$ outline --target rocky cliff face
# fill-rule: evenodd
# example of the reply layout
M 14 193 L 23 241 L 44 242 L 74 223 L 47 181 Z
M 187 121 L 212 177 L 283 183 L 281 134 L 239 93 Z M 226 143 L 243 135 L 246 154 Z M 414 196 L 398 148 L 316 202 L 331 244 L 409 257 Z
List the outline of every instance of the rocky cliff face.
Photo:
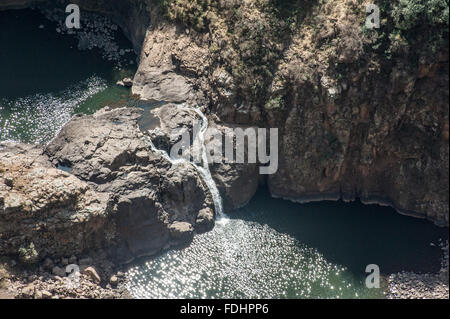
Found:
M 112 207 L 108 203 L 109 194 L 94 191 L 87 183 L 80 180 L 74 176 L 51 166 L 47 158 L 40 147 L 17 144 L 0 144 L 0 172 L 2 177 L 0 181 L 0 248 L 1 254 L 20 255 L 25 260 L 33 261 L 42 255 L 66 252 L 80 253 L 87 248 L 98 248 L 108 241 L 108 232 L 113 231 L 107 217 L 112 211 Z

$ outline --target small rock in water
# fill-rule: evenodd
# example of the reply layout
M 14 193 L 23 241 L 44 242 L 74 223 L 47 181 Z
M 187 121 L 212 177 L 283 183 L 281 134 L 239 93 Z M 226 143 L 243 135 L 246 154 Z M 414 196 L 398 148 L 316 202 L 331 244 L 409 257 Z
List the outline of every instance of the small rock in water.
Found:
M 124 79 L 117 82 L 117 85 L 120 86 L 127 87 L 131 87 L 133 84 L 133 80 L 130 78 L 124 78 Z
M 118 282 L 118 277 L 114 275 L 112 276 L 111 276 L 110 280 L 110 284 L 113 286 L 117 286 Z
M 125 78 L 122 80 L 125 86 L 127 87 L 131 87 L 133 84 L 133 80 L 130 78 Z

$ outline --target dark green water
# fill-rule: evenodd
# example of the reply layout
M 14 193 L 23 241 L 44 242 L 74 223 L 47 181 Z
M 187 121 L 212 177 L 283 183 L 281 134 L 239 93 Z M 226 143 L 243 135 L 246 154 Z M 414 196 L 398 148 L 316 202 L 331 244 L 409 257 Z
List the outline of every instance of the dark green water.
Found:
M 270 198 L 269 194 L 262 189 L 248 206 L 230 214 L 229 218 L 219 221 L 213 231 L 196 237 L 188 248 L 166 252 L 154 258 L 141 260 L 133 265 L 127 273 L 129 291 L 137 298 L 153 297 L 228 298 L 384 298 L 384 289 L 367 289 L 364 284 L 366 265 L 377 264 L 384 275 L 399 271 L 438 272 L 441 253 L 439 247 L 430 245 L 448 237 L 448 229 L 438 228 L 426 221 L 399 215 L 389 208 L 372 205 L 366 206 L 359 203 L 326 202 L 311 204 L 298 204 Z M 35 10 L 0 12 L 0 141 L 11 140 L 30 142 L 47 142 L 75 113 L 91 113 L 106 105 L 120 105 L 137 103 L 129 98 L 130 90 L 115 86 L 116 81 L 135 72 L 132 65 L 119 70 L 115 64 L 104 60 L 98 51 L 78 51 L 76 39 L 55 32 L 56 26 Z M 132 46 L 121 34 L 117 34 L 117 40 L 123 48 Z

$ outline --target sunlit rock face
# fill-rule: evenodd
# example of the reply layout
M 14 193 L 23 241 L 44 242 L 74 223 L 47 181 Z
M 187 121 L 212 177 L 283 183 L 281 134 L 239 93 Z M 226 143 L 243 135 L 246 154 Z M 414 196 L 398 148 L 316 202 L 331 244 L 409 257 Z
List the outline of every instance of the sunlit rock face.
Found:
M 229 27 L 237 25 L 225 16 L 219 18 L 220 23 L 214 24 L 209 32 L 198 32 L 187 24 L 177 25 L 166 22 L 150 26 L 141 53 L 141 62 L 134 81 L 133 92 L 145 99 L 161 99 L 209 106 L 219 123 L 280 128 L 279 170 L 265 179 L 273 196 L 304 202 L 331 199 L 353 200 L 359 198 L 364 202 L 394 206 L 400 213 L 429 219 L 440 225 L 448 225 L 449 213 L 448 80 L 448 50 L 442 47 L 430 56 L 411 46 L 408 50 L 416 52 L 417 63 L 411 63 L 405 55 L 397 54 L 388 62 L 384 55 L 372 52 L 361 43 L 367 41 L 357 28 L 348 26 L 350 20 L 357 26 L 360 18 L 357 11 L 349 4 L 333 7 L 326 15 L 319 4 L 312 9 L 320 15 L 314 22 L 332 30 L 327 34 L 302 27 L 288 36 L 287 45 L 273 64 L 266 86 L 259 96 L 243 90 L 241 67 L 244 61 L 226 64 L 220 52 L 236 57 L 257 58 L 248 50 L 244 52 L 226 45 L 228 38 L 222 23 Z M 335 34 L 327 23 L 333 16 L 342 29 L 333 41 L 346 45 L 326 46 L 315 40 Z M 258 9 L 244 3 L 241 9 L 264 22 L 264 17 Z M 360 43 L 353 47 L 348 43 L 353 43 L 348 29 L 358 35 Z M 225 46 L 228 50 L 204 50 L 213 47 L 212 43 L 218 47 Z M 364 63 L 365 67 L 355 67 L 357 61 Z M 240 76 L 230 73 L 230 69 L 235 70 Z M 251 84 L 253 80 L 249 74 L 247 79 Z
M 125 240 L 132 256 L 153 254 L 172 245 L 184 244 L 191 240 L 199 212 L 210 205 L 209 193 L 203 184 L 198 172 L 190 165 L 173 165 L 162 157 L 151 151 L 137 123 L 142 114 L 142 109 L 123 108 L 111 110 L 104 109 L 91 116 L 83 116 L 75 118 L 65 126 L 57 137 L 47 147 L 45 151 L 55 165 L 69 166 L 73 174 L 83 180 L 91 182 L 95 190 L 111 194 L 114 206 L 117 212 L 115 218 L 119 237 Z M 170 230 L 174 223 L 187 223 L 186 236 L 173 237 Z
M 95 191 L 85 182 L 67 172 L 52 166 L 41 147 L 23 144 L 0 143 L 0 255 L 16 255 L 22 251 L 32 250 L 37 256 L 32 257 L 38 259 L 47 255 L 60 256 L 80 253 L 88 249 L 95 249 L 111 243 L 114 228 L 110 218 L 113 208 L 109 203 L 109 194 Z
M 142 113 L 141 109 L 128 108 L 112 109 L 105 108 L 92 115 L 74 117 L 46 147 L 4 143 L 0 145 L 0 228 L 2 235 L 0 244 L 1 254 L 17 254 L 20 249 L 33 243 L 38 256 L 65 256 L 97 248 L 112 248 L 111 257 L 122 262 L 130 261 L 134 257 L 154 254 L 164 249 L 187 244 L 191 241 L 198 224 L 200 232 L 213 228 L 214 218 L 204 218 L 205 209 L 212 207 L 210 194 L 195 168 L 188 164 L 173 165 L 162 157 L 151 151 L 137 122 Z

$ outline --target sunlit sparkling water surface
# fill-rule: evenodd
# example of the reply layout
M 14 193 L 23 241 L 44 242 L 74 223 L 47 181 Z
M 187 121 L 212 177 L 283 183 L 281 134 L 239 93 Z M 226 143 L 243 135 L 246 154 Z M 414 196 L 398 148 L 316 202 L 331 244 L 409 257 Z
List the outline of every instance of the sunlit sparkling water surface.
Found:
M 92 77 L 57 94 L 52 93 L 31 95 L 27 97 L 10 100 L 6 99 L 0 100 L 1 110 L 0 140 L 21 141 L 26 141 L 38 143 L 49 141 L 62 126 L 71 119 L 72 115 L 79 105 L 86 101 L 91 97 L 107 89 L 107 84 L 104 79 L 97 77 Z
M 383 275 L 402 270 L 427 271 L 436 271 L 439 267 L 440 249 L 429 244 L 446 237 L 446 229 L 440 229 L 425 221 L 399 215 L 391 209 L 374 205 L 366 206 L 359 203 L 350 204 L 329 202 L 301 205 L 271 198 L 267 192 L 261 190 L 247 207 L 231 214 L 231 219 L 219 221 L 212 232 L 196 236 L 190 246 L 184 249 L 166 252 L 156 257 L 138 261 L 129 269 L 127 287 L 133 297 L 138 298 L 384 298 L 384 289 L 367 289 L 365 285 L 365 266 L 372 263 L 378 264 Z
M 242 220 L 233 220 L 223 225 L 218 225 L 212 232 L 197 236 L 191 246 L 181 251 L 169 252 L 129 271 L 129 290 L 135 298 L 246 298 L 329 297 L 356 297 L 363 294 L 352 278 L 345 273 L 345 269 L 329 262 L 315 249 L 303 245 L 287 234 L 280 233 L 268 226 L 253 222 L 246 222 Z

